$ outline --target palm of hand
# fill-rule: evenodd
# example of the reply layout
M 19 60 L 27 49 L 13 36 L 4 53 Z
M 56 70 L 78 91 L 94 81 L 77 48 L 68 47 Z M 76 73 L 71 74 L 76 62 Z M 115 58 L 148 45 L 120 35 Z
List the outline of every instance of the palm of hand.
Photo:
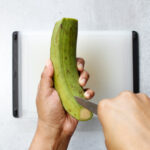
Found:
M 51 89 L 46 92 L 48 92 L 47 95 L 48 95 L 47 97 L 43 97 L 44 101 L 40 103 L 37 103 L 38 111 L 39 109 L 42 114 L 42 116 L 41 117 L 39 113 L 39 118 L 43 121 L 48 123 L 48 125 L 52 127 L 60 130 L 66 134 L 72 134 L 74 131 L 77 125 L 78 121 L 67 113 L 65 111 L 61 103 L 59 96 L 57 92 L 54 88 L 51 88 Z
M 38 116 L 39 120 L 43 122 L 52 128 L 59 130 L 62 134 L 69 135 L 71 136 L 73 133 L 77 125 L 78 121 L 67 113 L 64 109 L 60 100 L 59 96 L 57 92 L 53 87 L 53 80 L 52 80 L 54 69 L 53 71 L 53 66 L 51 61 L 49 61 L 42 74 L 41 79 L 39 86 L 38 91 L 36 102 L 37 104 Z M 79 81 L 80 85 L 83 86 L 85 85 L 89 77 L 88 73 L 87 72 L 83 70 L 84 63 L 83 59 L 78 59 L 77 62 L 78 63 L 80 64 L 80 67 L 77 69 L 81 72 L 80 75 Z M 85 93 L 85 97 L 88 99 L 94 96 L 94 92 L 92 90 L 88 89 Z M 82 79 L 86 79 L 84 81 L 86 82 L 82 83 L 84 82 L 80 82 Z M 81 64 L 82 64 L 82 68 L 81 69 Z

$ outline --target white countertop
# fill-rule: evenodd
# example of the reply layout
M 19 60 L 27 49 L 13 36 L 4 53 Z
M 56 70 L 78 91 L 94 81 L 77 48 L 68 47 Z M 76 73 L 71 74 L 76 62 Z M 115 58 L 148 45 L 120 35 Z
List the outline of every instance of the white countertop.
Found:
M 140 38 L 140 61 L 141 91 L 150 95 L 150 68 L 149 70 L 150 62 L 150 1 L 148 0 L 81 0 L 75 0 L 77 1 L 69 0 L 44 0 L 46 1 L 38 0 L 12 0 L 14 1 L 6 0 L 0 0 L 0 69 L 1 67 L 0 81 L 0 150 L 24 150 L 28 149 L 30 143 L 36 126 L 36 121 L 29 119 L 14 119 L 12 116 L 12 93 L 11 82 L 12 62 L 11 39 L 11 35 L 13 30 L 26 31 L 49 30 L 53 28 L 55 22 L 63 17 L 73 17 L 79 19 L 79 30 L 135 30 L 139 32 Z M 96 118 L 92 120 L 87 122 L 86 124 L 82 122 L 78 127 L 75 133 L 69 146 L 69 150 L 83 149 L 90 150 L 105 150 L 104 139 L 100 124 Z

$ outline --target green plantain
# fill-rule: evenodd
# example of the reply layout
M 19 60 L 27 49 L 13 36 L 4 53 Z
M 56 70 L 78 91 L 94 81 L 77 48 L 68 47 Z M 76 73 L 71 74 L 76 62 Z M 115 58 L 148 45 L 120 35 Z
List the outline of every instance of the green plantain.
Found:
M 84 98 L 84 91 L 78 82 L 79 76 L 77 69 L 76 60 L 76 48 L 77 38 L 78 26 L 78 22 L 76 19 L 68 18 L 63 18 L 63 19 L 57 22 L 56 23 L 53 32 L 51 42 L 50 57 L 53 63 L 54 69 L 54 85 L 56 89 L 57 90 L 63 105 L 66 111 L 72 116 L 78 120 L 82 120 L 83 121 L 91 119 L 93 115 L 89 110 L 83 107 L 79 104 L 77 102 L 74 97 L 75 96 L 82 98 Z

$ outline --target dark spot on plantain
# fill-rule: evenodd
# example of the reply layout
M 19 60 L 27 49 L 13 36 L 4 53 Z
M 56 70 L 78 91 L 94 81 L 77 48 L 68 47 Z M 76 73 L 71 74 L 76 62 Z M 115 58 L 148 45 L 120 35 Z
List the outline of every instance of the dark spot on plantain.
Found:
M 63 25 L 61 23 L 60 26 L 61 30 L 63 27 Z
M 75 117 L 78 115 L 74 114 Z
M 73 89 L 75 89 L 75 86 L 71 84 L 70 87 Z
M 54 41 L 56 45 L 58 43 L 59 35 L 59 31 L 57 31 L 56 34 Z
M 83 91 L 79 90 L 79 93 L 82 94 L 82 92 Z
M 70 32 L 72 33 L 73 32 L 73 28 L 71 26 L 70 28 Z
M 67 70 L 67 73 L 71 73 L 70 72 L 67 68 L 66 72 Z

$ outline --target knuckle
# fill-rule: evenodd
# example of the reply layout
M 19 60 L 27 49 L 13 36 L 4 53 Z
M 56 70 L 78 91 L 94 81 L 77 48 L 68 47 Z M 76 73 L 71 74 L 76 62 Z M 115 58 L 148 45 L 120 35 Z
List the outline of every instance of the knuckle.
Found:
M 77 57 L 77 62 L 84 64 L 85 62 L 85 60 L 84 59 L 79 57 L 78 59 Z
M 84 65 L 85 61 L 83 58 L 82 58 L 80 58 L 82 64 L 83 63 Z
M 145 100 L 150 99 L 145 93 L 142 93 L 138 94 L 142 96 L 141 97 Z
M 120 96 L 125 97 L 133 97 L 134 95 L 132 92 L 128 91 L 123 91 L 125 92 L 121 92 L 120 95 Z
M 92 94 L 94 97 L 95 93 L 94 91 L 90 89 L 91 94 Z
M 95 94 L 93 90 L 90 89 L 85 92 L 88 92 L 90 94 L 90 98 L 94 96 L 94 94 Z
M 148 97 L 145 93 L 141 93 L 142 96 L 147 98 Z

